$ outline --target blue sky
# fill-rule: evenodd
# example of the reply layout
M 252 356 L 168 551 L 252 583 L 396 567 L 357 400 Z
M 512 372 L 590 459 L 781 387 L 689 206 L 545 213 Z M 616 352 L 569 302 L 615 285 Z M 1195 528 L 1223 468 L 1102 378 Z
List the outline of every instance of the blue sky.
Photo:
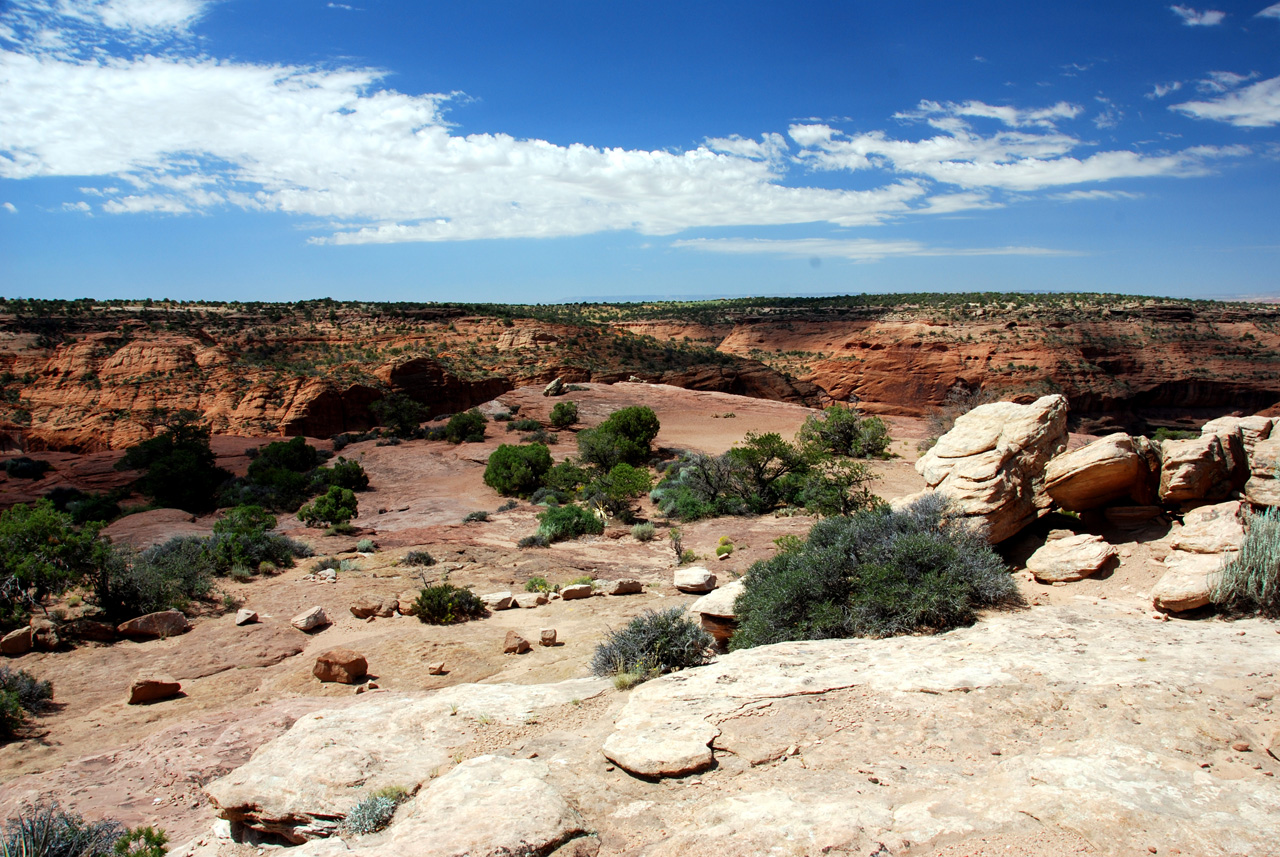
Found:
M 345 299 L 538 301 L 951 290 L 1081 290 L 1196 297 L 1280 296 L 1280 3 L 1069 3 L 441 2 L 420 0 L 0 0 L 0 295 L 280 300 L 328 296 Z

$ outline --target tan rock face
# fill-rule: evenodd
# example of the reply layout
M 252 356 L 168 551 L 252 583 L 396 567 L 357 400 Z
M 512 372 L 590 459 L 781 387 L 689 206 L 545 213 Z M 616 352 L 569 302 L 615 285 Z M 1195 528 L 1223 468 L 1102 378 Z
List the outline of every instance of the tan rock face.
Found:
M 1048 463 L 1045 472 L 1045 489 L 1058 507 L 1072 511 L 1083 511 L 1099 507 L 1126 497 L 1138 503 L 1149 503 L 1154 499 L 1159 467 L 1158 457 L 1145 438 L 1134 438 L 1124 433 L 1116 433 L 1100 439 L 1074 451 L 1057 456 Z
M 1183 527 L 1169 540 L 1173 550 L 1207 554 L 1218 554 L 1228 551 L 1237 551 L 1241 548 L 1245 534 L 1244 523 L 1245 510 L 1241 501 L 1230 501 L 1225 503 L 1199 507 L 1187 513 L 1183 519 Z
M 1254 505 L 1271 507 L 1280 506 L 1280 466 L 1280 432 L 1273 430 L 1272 436 L 1255 444 L 1250 456 L 1250 476 L 1244 488 L 1245 497 Z
M 1164 561 L 1168 570 L 1157 582 L 1152 592 L 1152 604 L 1157 609 L 1172 612 L 1183 612 L 1206 606 L 1210 603 L 1214 577 L 1231 554 L 1201 554 L 1182 551 L 1172 551 Z
M 1067 400 L 1062 395 L 1046 396 L 1029 405 L 1002 402 L 982 405 L 957 419 L 953 427 L 915 465 L 929 487 L 947 497 L 961 515 L 994 544 L 1016 533 L 1052 503 L 1044 488 L 1045 468 L 1051 458 L 1066 447 Z
M 328 651 L 319 655 L 313 668 L 313 675 L 322 682 L 335 682 L 347 684 L 360 684 L 367 675 L 368 664 L 364 656 L 350 649 L 341 648 Z
M 1100 536 L 1085 534 L 1075 534 L 1047 542 L 1027 559 L 1026 566 L 1039 582 L 1067 582 L 1080 580 L 1093 575 L 1107 567 L 1117 556 L 1117 550 Z
M 9 656 L 18 656 L 26 653 L 32 649 L 33 643 L 33 629 L 28 626 L 7 633 L 0 641 L 0 652 Z
M 1161 448 L 1162 461 L 1159 494 L 1161 501 L 1167 504 L 1198 500 L 1223 500 L 1243 485 L 1247 478 L 1246 461 L 1241 435 L 1237 432 L 1218 434 L 1209 433 L 1194 439 L 1163 441 Z
M 704 567 L 698 566 L 692 566 L 685 568 L 677 569 L 674 574 L 673 583 L 678 590 L 689 593 L 702 593 L 712 591 L 716 586 L 716 575 Z

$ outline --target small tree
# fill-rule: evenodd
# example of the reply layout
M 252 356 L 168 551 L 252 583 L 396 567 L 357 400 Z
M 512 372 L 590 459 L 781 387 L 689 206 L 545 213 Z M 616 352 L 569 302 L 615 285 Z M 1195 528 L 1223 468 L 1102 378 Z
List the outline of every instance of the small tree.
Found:
M 133 469 L 146 471 L 136 482 L 138 489 L 153 498 L 158 505 L 182 509 L 194 513 L 209 511 L 214 507 L 214 497 L 219 486 L 231 478 L 231 473 L 216 466 L 216 458 L 209 447 L 210 429 L 195 422 L 198 415 L 188 411 L 180 411 L 173 415 L 166 424 L 164 432 L 151 439 L 130 447 L 117 465 L 117 469 Z
M 550 421 L 552 425 L 557 428 L 565 428 L 578 422 L 579 417 L 578 408 L 575 402 L 571 401 L 563 401 L 556 404 L 552 409 L 550 413 Z
M 402 393 L 392 393 L 370 405 L 370 409 L 381 425 L 387 428 L 394 436 L 405 438 L 413 436 L 428 413 L 427 408 L 421 403 Z
M 456 445 L 465 442 L 482 442 L 485 436 L 486 418 L 479 410 L 473 408 L 467 412 L 453 415 L 446 424 L 444 431 L 445 438 Z
M 877 417 L 863 417 L 853 408 L 835 405 L 825 409 L 821 415 L 812 415 L 808 417 L 797 435 L 797 440 L 803 445 L 827 454 L 860 458 L 884 458 L 890 441 L 886 425 Z
M 490 455 L 483 478 L 486 485 L 504 495 L 527 496 L 541 487 L 545 474 L 552 469 L 553 462 L 547 447 L 539 442 L 526 445 L 501 445 Z
M 97 541 L 98 525 L 91 524 L 78 531 L 72 525 L 71 517 L 56 510 L 51 502 L 42 498 L 32 505 L 20 504 L 0 513 L 0 623 L 7 624 L 19 620 L 48 596 L 61 594 L 70 587 L 95 576 L 105 562 L 107 551 L 105 544 Z
M 354 491 L 336 486 L 331 486 L 326 493 L 301 508 L 298 513 L 298 518 L 309 525 L 323 524 L 331 526 L 347 523 L 358 514 L 358 504 Z
M 625 522 L 630 522 L 633 517 L 633 501 L 652 489 L 652 479 L 648 471 L 620 462 L 608 472 L 594 480 L 586 489 L 587 498 L 595 502 L 611 516 L 618 516 Z
M 639 465 L 644 463 L 651 455 L 651 444 L 660 429 L 659 422 L 652 409 L 644 406 L 635 406 L 616 411 L 597 428 L 579 432 L 577 438 L 580 459 L 585 463 L 594 466 L 602 472 L 607 472 L 620 463 Z

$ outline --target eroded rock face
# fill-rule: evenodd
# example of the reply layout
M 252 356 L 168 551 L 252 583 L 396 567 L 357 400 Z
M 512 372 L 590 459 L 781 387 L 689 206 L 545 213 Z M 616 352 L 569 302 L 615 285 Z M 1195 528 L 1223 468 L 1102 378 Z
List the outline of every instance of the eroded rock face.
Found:
M 726 651 L 730 639 L 737 628 L 737 623 L 734 605 L 737 598 L 745 589 L 745 583 L 741 579 L 732 582 L 696 600 L 689 608 L 690 613 L 699 617 L 702 628 L 714 638 L 720 651 Z
M 1164 559 L 1167 570 L 1152 589 L 1152 604 L 1156 609 L 1171 612 L 1183 612 L 1200 608 L 1210 604 L 1214 577 L 1232 554 L 1213 554 L 1173 551 Z
M 323 607 L 316 605 L 294 616 L 291 620 L 291 624 L 300 631 L 309 632 L 321 628 L 329 624 L 329 620 Z
M 612 685 L 604 679 L 578 679 L 551 685 L 460 685 L 430 694 L 404 695 L 366 695 L 360 705 L 303 716 L 283 735 L 258 749 L 248 763 L 205 787 L 221 817 L 258 831 L 280 835 L 294 844 L 332 834 L 360 793 L 394 785 L 411 790 L 426 785 L 439 770 L 449 767 L 454 750 L 473 740 L 467 723 L 481 715 L 498 724 L 520 726 L 538 710 L 596 696 Z
M 1245 535 L 1244 520 L 1245 511 L 1241 501 L 1229 501 L 1221 504 L 1198 507 L 1184 515 L 1182 528 L 1171 537 L 1170 544 L 1175 551 L 1208 554 L 1218 554 L 1227 551 L 1239 551 Z
M 1250 476 L 1244 488 L 1244 494 L 1247 500 L 1254 505 L 1271 507 L 1280 506 L 1280 471 L 1280 436 L 1272 436 L 1255 444 L 1250 457 Z
M 1126 497 L 1139 504 L 1148 504 L 1155 499 L 1159 468 L 1158 456 L 1146 438 L 1135 438 L 1125 433 L 1116 433 L 1095 441 L 1079 449 L 1057 456 L 1048 463 L 1045 472 L 1045 489 L 1058 507 L 1072 511 L 1083 511 L 1099 507 Z
M 954 425 L 915 465 L 929 487 L 947 497 L 962 516 L 992 543 L 1003 541 L 1032 521 L 1052 503 L 1044 488 L 1045 468 L 1051 458 L 1066 447 L 1067 399 L 1061 395 L 1046 396 L 1029 405 L 1002 402 L 982 405 L 957 419 Z
M 1164 441 L 1161 445 L 1162 464 L 1159 491 L 1160 500 L 1167 504 L 1200 500 L 1224 500 L 1243 486 L 1247 478 L 1247 461 L 1240 432 L 1236 430 L 1231 432 L 1203 434 L 1200 438 Z
M 1026 568 L 1033 573 L 1037 581 L 1050 583 L 1077 581 L 1093 575 L 1107 567 L 1117 556 L 1117 550 L 1100 536 L 1085 534 L 1074 534 L 1048 541 L 1027 559 Z

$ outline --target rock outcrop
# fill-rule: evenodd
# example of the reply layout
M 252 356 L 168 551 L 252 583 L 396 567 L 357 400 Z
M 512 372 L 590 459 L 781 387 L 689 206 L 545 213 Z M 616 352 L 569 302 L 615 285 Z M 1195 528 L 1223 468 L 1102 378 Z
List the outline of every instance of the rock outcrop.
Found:
M 673 574 L 673 585 L 682 592 L 699 594 L 709 592 L 716 588 L 716 575 L 703 566 L 691 566 L 678 569 Z
M 117 630 L 121 635 L 135 639 L 155 639 L 176 636 L 187 632 L 191 626 L 184 614 L 176 609 L 147 614 L 130 620 L 119 625 Z
M 1047 583 L 1077 581 L 1098 573 L 1110 565 L 1117 558 L 1117 550 L 1100 536 L 1088 534 L 1065 534 L 1056 538 L 1051 535 L 1050 539 L 1027 559 L 1026 566 L 1038 582 Z
M 1051 458 L 1066 447 L 1067 400 L 1061 395 L 1045 396 L 1028 405 L 1002 402 L 983 405 L 956 419 L 954 426 L 915 464 L 929 488 L 948 497 L 957 512 L 992 543 L 1001 542 L 1024 527 L 1050 506 L 1051 501 L 1044 489 L 1045 468 Z
M 1255 443 L 1250 458 L 1250 476 L 1244 487 L 1244 496 L 1253 505 L 1267 507 L 1280 506 L 1280 436 L 1273 436 Z
M 133 705 L 149 703 L 173 697 L 181 693 L 181 684 L 171 676 L 157 673 L 144 673 L 136 677 L 131 685 L 127 703 Z
M 1150 504 L 1155 500 L 1159 474 L 1159 455 L 1146 438 L 1135 438 L 1125 433 L 1115 433 L 1052 459 L 1045 469 L 1045 490 L 1059 508 L 1078 512 L 1100 507 L 1125 497 L 1140 505 Z
M 746 587 L 744 581 L 736 580 L 696 600 L 689 608 L 691 614 L 699 617 L 701 627 L 711 635 L 721 651 L 727 651 L 728 642 L 737 628 L 736 612 L 734 606 L 736 600 Z
M 1208 432 L 1194 439 L 1164 441 L 1161 445 L 1161 469 L 1159 496 L 1162 503 L 1173 504 L 1188 501 L 1218 501 L 1226 499 L 1243 486 L 1248 476 L 1248 466 L 1240 431 L 1237 429 L 1220 433 Z
M 348 684 L 358 684 L 364 681 L 368 668 L 367 660 L 363 655 L 350 649 L 340 648 L 328 651 L 318 656 L 313 669 L 313 675 L 322 682 L 334 682 Z

